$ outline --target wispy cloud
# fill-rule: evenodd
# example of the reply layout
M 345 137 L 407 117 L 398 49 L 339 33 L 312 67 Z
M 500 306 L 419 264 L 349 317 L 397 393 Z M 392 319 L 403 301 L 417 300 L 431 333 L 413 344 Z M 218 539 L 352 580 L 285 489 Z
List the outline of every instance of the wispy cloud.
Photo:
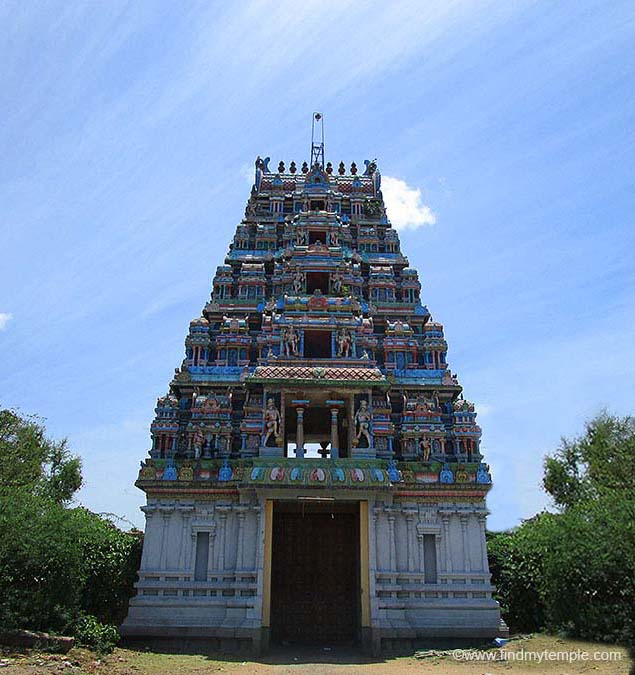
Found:
M 0 312 L 0 331 L 1 331 L 5 330 L 9 322 L 13 317 L 14 316 L 10 313 L 6 313 Z
M 403 180 L 388 176 L 382 176 L 382 191 L 388 212 L 388 217 L 396 229 L 417 229 L 426 225 L 434 225 L 436 221 L 436 216 L 429 206 L 425 205 L 422 201 L 421 190 L 410 186 Z

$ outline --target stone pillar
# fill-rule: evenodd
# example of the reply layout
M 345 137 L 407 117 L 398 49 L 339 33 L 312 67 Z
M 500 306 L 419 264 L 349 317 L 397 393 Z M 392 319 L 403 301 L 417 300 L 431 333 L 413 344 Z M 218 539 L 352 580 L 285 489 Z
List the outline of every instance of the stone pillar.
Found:
M 331 408 L 331 458 L 336 460 L 339 456 L 339 451 L 337 446 L 339 445 L 338 434 L 338 408 Z
M 154 505 L 145 505 L 141 507 L 141 509 L 145 516 L 146 524 L 145 530 L 146 538 L 145 544 L 142 549 L 142 555 L 140 567 L 140 571 L 150 568 L 154 566 L 158 566 L 158 559 L 154 565 L 148 563 L 148 558 L 152 559 L 151 549 L 148 543 L 149 539 L 148 534 L 151 530 L 154 531 L 154 525 L 151 524 L 155 519 L 157 511 L 157 507 Z
M 479 513 L 477 517 L 479 525 L 480 532 L 481 554 L 481 560 L 482 568 L 483 572 L 488 573 L 489 567 L 487 553 L 486 530 L 486 513 Z
M 344 400 L 327 400 L 326 403 L 330 408 L 331 412 L 331 459 L 339 459 L 339 444 L 338 421 L 338 414 L 339 410 L 344 404 Z
M 179 568 L 183 571 L 187 571 L 188 567 L 188 547 L 185 545 L 187 534 L 190 530 L 190 519 L 195 507 L 188 505 L 179 505 L 178 510 L 181 514 L 182 521 L 181 526 L 179 558 Z
M 380 534 L 380 527 L 379 518 L 380 512 L 376 507 L 373 511 L 374 532 L 375 548 L 375 567 L 378 568 L 377 562 L 379 555 L 378 546 L 379 548 Z
M 418 524 L 416 529 L 416 533 L 418 545 L 419 564 L 418 567 L 420 573 L 425 573 L 425 569 L 424 540 L 424 535 L 425 531 L 422 525 Z
M 239 507 L 237 510 L 238 527 L 237 538 L 237 545 L 236 568 L 238 570 L 242 570 L 244 566 L 244 527 L 246 515 L 246 507 Z
M 469 572 L 471 571 L 470 553 L 469 548 L 469 543 L 467 534 L 468 514 L 461 514 L 460 517 L 462 540 L 463 555 L 464 565 L 463 567 L 464 571 Z
M 444 571 L 449 572 L 453 572 L 453 567 L 450 554 L 449 529 L 449 514 L 441 514 L 442 524 L 442 532 L 444 552 Z
M 161 539 L 160 558 L 159 567 L 163 570 L 167 569 L 167 563 L 168 551 L 167 538 L 170 519 L 173 511 L 173 507 L 159 507 L 163 519 L 163 523 Z
M 395 514 L 389 511 L 387 516 L 389 529 L 389 567 L 391 572 L 396 570 L 396 555 L 395 532 Z
M 406 532 L 407 554 L 407 570 L 410 572 L 414 570 L 414 557 L 412 535 L 414 516 L 414 512 L 410 509 L 405 512 L 406 522 Z
M 300 458 L 304 458 L 304 421 L 303 417 L 304 413 L 304 409 L 298 406 L 297 411 L 297 424 L 296 447 L 296 457 Z
M 296 458 L 304 458 L 304 411 L 311 401 L 308 400 L 292 400 L 290 404 L 296 408 L 297 418 L 296 441 Z
M 218 513 L 220 532 L 218 558 L 218 570 L 222 572 L 225 568 L 225 543 L 226 537 L 227 515 L 227 511 L 223 510 Z
M 211 523 L 209 532 L 208 567 L 206 579 L 209 579 L 210 573 L 213 569 L 214 561 L 214 542 L 216 535 L 216 527 L 214 523 Z

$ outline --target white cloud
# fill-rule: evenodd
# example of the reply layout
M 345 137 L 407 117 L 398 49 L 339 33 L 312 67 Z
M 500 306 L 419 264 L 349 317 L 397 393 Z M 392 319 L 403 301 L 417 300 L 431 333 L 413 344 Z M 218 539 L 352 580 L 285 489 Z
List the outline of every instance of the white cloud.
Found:
M 0 312 L 0 331 L 5 330 L 9 322 L 13 317 L 14 316 L 10 313 L 4 313 Z
M 384 175 L 382 179 L 382 191 L 387 209 L 389 219 L 396 229 L 415 229 L 427 225 L 432 225 L 436 223 L 436 216 L 429 206 L 422 203 L 421 198 L 421 189 L 409 186 L 404 180 Z
M 247 184 L 250 186 L 254 184 L 255 177 L 255 173 L 254 164 L 252 163 L 250 164 L 246 163 L 241 166 L 240 172 Z
M 479 416 L 482 417 L 489 415 L 494 411 L 494 406 L 488 403 L 478 403 L 476 406 L 476 410 Z

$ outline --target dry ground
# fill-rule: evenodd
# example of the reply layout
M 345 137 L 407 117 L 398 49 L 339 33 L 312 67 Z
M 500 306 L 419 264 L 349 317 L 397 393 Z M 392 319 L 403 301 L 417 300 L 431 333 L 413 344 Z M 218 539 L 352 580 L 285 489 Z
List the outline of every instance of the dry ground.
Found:
M 435 675 L 494 675 L 503 673 L 507 675 L 575 675 L 588 673 L 594 675 L 628 675 L 631 665 L 625 650 L 613 646 L 567 640 L 545 635 L 537 635 L 510 642 L 505 648 L 475 653 L 489 659 L 507 654 L 507 660 L 470 660 L 475 652 L 429 656 L 420 659 L 413 656 L 373 659 L 349 649 L 300 649 L 288 648 L 274 652 L 254 661 L 217 655 L 167 654 L 118 648 L 109 656 L 99 657 L 86 649 L 74 649 L 65 656 L 38 653 L 23 655 L 4 653 L 0 658 L 0 675 L 183 675 L 221 672 L 265 675 L 271 673 L 289 673 L 295 675 L 352 674 L 365 673 L 381 675 L 420 673 Z M 546 651 L 552 660 L 539 662 L 535 660 Z M 526 655 L 523 661 L 517 657 L 522 654 Z M 562 654 L 569 655 L 569 663 Z

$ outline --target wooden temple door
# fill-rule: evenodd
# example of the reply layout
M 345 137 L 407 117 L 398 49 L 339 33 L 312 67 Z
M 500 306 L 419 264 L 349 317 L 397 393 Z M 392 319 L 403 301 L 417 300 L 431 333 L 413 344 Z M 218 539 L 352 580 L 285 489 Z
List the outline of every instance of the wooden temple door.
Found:
M 325 507 L 306 504 L 287 504 L 279 501 L 274 508 L 272 552 L 271 611 L 272 640 L 308 643 L 352 643 L 356 638 L 359 626 L 359 519 L 357 504 Z

